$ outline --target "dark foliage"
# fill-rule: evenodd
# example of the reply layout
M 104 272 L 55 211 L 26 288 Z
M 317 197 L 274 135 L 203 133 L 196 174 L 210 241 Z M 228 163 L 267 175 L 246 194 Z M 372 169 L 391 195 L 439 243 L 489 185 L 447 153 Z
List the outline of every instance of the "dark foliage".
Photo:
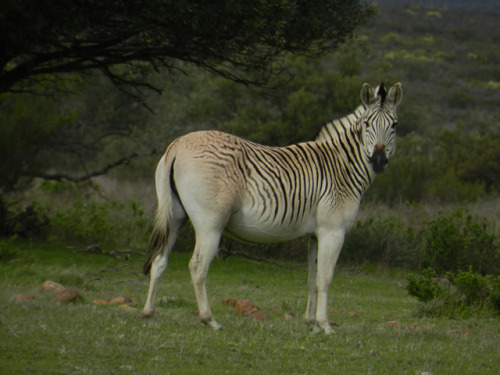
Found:
M 345 41 L 357 26 L 373 13 L 372 7 L 358 1 L 345 0 L 313 1 L 290 0 L 277 2 L 255 0 L 213 1 L 185 0 L 181 1 L 163 0 L 144 1 L 140 0 L 64 1 L 4 0 L 0 9 L 0 91 L 40 91 L 57 81 L 55 74 L 99 70 L 122 88 L 132 85 L 137 88 L 153 86 L 145 79 L 148 74 L 161 68 L 180 69 L 179 61 L 189 62 L 226 77 L 248 83 L 263 84 L 280 72 L 278 67 L 269 63 L 284 52 L 303 53 L 317 56 Z

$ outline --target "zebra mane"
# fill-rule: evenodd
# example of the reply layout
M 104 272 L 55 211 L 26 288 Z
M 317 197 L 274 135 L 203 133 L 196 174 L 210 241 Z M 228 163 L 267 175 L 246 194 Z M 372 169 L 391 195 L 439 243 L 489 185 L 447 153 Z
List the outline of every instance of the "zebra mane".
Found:
M 342 118 L 333 120 L 321 128 L 315 140 L 317 142 L 327 141 L 333 138 L 337 138 L 343 133 L 344 133 L 353 126 L 366 110 L 366 106 L 362 104 L 355 109 L 352 113 Z

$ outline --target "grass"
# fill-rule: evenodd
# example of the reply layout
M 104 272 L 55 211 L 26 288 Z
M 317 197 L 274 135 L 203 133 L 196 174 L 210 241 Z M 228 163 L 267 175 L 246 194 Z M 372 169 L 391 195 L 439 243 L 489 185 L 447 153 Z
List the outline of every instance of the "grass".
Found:
M 148 279 L 141 274 L 142 257 L 133 254 L 128 261 L 107 256 L 77 253 L 58 245 L 15 242 L 3 243 L 4 255 L 0 260 L 0 373 L 7 374 L 265 374 L 419 374 L 426 372 L 437 374 L 490 374 L 499 372 L 499 320 L 481 316 L 468 320 L 449 320 L 417 316 L 418 302 L 401 287 L 406 275 L 397 271 L 339 269 L 334 279 L 330 294 L 330 317 L 337 323 L 334 336 L 312 335 L 302 320 L 307 298 L 306 271 L 304 267 L 283 268 L 269 264 L 254 264 L 235 257 L 214 260 L 209 275 L 209 293 L 214 314 L 225 329 L 218 333 L 200 324 L 195 312 L 196 305 L 187 267 L 189 255 L 173 253 L 160 287 L 155 318 L 146 325 L 140 314 L 147 290 Z M 85 299 L 82 303 L 55 305 L 54 296 L 40 293 L 40 285 L 47 278 L 77 288 Z M 234 308 L 218 303 L 224 298 L 248 298 L 271 317 L 269 321 L 262 322 L 235 315 Z M 111 306 L 96 306 L 90 302 L 98 298 L 110 298 L 127 294 L 132 297 L 133 312 Z M 12 299 L 13 295 L 34 293 L 35 298 L 24 302 L 17 302 Z M 293 312 L 295 319 L 286 321 L 283 317 L 284 312 Z

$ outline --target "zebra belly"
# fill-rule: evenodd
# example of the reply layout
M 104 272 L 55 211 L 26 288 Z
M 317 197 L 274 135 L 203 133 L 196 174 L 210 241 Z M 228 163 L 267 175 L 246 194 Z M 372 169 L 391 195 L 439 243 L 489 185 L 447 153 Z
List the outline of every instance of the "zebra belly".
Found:
M 303 220 L 301 224 L 289 225 L 278 223 L 268 223 L 260 221 L 251 216 L 246 216 L 239 213 L 232 215 L 225 229 L 225 234 L 233 238 L 247 242 L 260 243 L 269 243 L 285 241 L 295 239 L 306 235 L 313 234 L 315 229 L 314 219 Z

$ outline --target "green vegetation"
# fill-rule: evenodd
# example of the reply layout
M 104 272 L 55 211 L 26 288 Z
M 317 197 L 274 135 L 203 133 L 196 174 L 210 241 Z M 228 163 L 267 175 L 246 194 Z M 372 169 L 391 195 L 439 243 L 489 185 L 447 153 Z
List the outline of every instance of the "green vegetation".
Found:
M 426 304 L 420 307 L 422 315 L 427 316 L 443 316 L 453 318 L 468 318 L 482 314 L 488 314 L 492 315 L 500 313 L 500 276 L 495 277 L 491 275 L 483 276 L 471 270 L 467 271 L 459 271 L 455 274 L 451 273 L 447 273 L 445 278 L 439 278 L 433 269 L 429 268 L 424 270 L 419 275 L 411 274 L 408 277 L 408 282 L 407 289 L 410 295 L 414 296 Z
M 482 274 L 500 274 L 500 258 L 498 238 L 488 232 L 488 222 L 483 218 L 475 218 L 469 214 L 465 214 L 462 210 L 458 210 L 447 216 L 442 215 L 428 222 L 423 233 L 424 239 L 422 246 L 421 263 L 424 268 L 430 267 L 440 274 L 448 271 L 455 272 L 469 269 Z
M 215 373 L 396 373 L 400 374 L 445 373 L 489 374 L 497 372 L 500 283 L 499 227 L 500 157 L 500 39 L 497 10 L 408 5 L 387 1 L 367 24 L 357 30 L 355 38 L 321 59 L 284 54 L 280 63 L 269 67 L 288 82 L 273 88 L 242 85 L 182 61 L 174 68 L 186 74 L 166 76 L 156 71 L 147 77 L 163 95 L 146 94 L 139 100 L 120 91 L 99 73 L 65 75 L 62 82 L 49 75 L 38 76 L 49 83 L 51 96 L 33 96 L 22 92 L 0 94 L 0 304 L 0 373 L 200 373 L 209 368 Z M 216 333 L 199 324 L 187 265 L 194 240 L 188 224 L 181 234 L 160 288 L 157 317 L 147 325 L 138 315 L 147 291 L 147 278 L 140 273 L 156 205 L 153 179 L 156 162 L 170 141 L 181 134 L 198 129 L 217 129 L 270 145 L 282 145 L 312 139 L 324 122 L 348 113 L 359 104 L 359 90 L 364 81 L 372 84 L 402 81 L 406 95 L 398 111 L 398 149 L 386 173 L 378 177 L 364 199 L 358 219 L 347 236 L 331 290 L 330 313 L 338 324 L 334 337 L 312 336 L 301 319 L 306 304 L 306 239 L 281 244 L 251 246 L 223 238 L 221 255 L 247 253 L 283 265 L 250 263 L 237 256 L 215 259 L 208 276 L 212 308 L 226 330 Z M 40 284 L 47 278 L 81 290 L 83 303 L 55 306 L 54 297 L 39 293 Z M 264 323 L 236 316 L 231 308 L 218 303 L 222 298 L 249 298 L 272 318 Z M 135 312 L 90 303 L 95 299 L 130 294 Z M 36 298 L 17 303 L 12 296 L 34 294 Z M 283 313 L 292 312 L 296 319 L 284 321 Z M 33 91 L 42 89 L 39 81 Z
M 338 270 L 331 289 L 330 317 L 338 324 L 332 336 L 312 335 L 301 318 L 307 300 L 306 267 L 295 267 L 295 263 L 285 263 L 293 268 L 265 264 L 254 264 L 235 257 L 214 260 L 209 279 L 212 308 L 225 329 L 217 333 L 199 323 L 194 312 L 196 305 L 187 267 L 189 255 L 174 253 L 160 288 L 155 319 L 146 325 L 139 312 L 144 301 L 148 280 L 141 273 L 142 258 L 132 253 L 128 261 L 104 255 L 86 254 L 68 250 L 62 246 L 11 241 L 1 245 L 10 248 L 11 255 L 8 261 L 0 261 L 0 302 L 2 306 L 0 321 L 0 370 L 3 375 L 24 372 L 73 374 L 88 373 L 190 374 L 210 372 L 254 374 L 271 373 L 315 374 L 342 372 L 346 374 L 377 373 L 420 374 L 424 372 L 482 374 L 494 373 L 497 367 L 498 320 L 483 315 L 466 321 L 415 316 L 417 302 L 398 285 L 405 279 L 400 272 Z M 40 285 L 47 278 L 78 288 L 84 300 L 75 304 L 54 304 L 54 296 L 40 293 Z M 263 311 L 269 315 L 270 320 L 263 322 L 236 315 L 233 308 L 217 303 L 224 298 L 249 298 Z M 94 299 L 111 297 L 130 294 L 135 311 L 91 304 Z M 18 303 L 11 297 L 33 293 L 35 298 Z M 289 320 L 283 318 L 285 312 L 292 312 L 296 318 Z

